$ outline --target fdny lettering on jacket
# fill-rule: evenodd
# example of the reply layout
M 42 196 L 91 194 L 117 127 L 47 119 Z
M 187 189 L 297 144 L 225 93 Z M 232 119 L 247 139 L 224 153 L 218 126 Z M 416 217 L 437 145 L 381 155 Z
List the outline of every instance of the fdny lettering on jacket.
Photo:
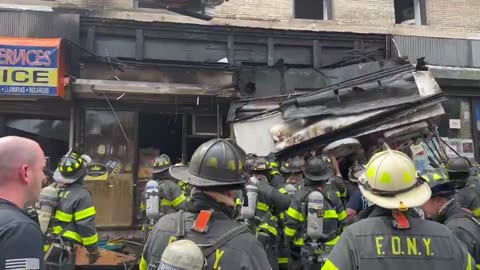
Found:
M 408 257 L 412 259 L 416 258 L 423 259 L 430 257 L 449 259 L 451 256 L 443 247 L 449 246 L 448 242 L 448 238 L 423 236 L 419 235 L 395 235 L 382 235 L 358 236 L 362 247 L 366 247 L 360 250 L 360 257 L 364 258 L 401 257 Z

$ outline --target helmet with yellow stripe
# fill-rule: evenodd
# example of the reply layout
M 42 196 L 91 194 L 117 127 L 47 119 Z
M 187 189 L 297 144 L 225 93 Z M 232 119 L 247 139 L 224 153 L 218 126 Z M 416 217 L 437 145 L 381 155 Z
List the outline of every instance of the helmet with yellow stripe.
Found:
M 69 184 L 73 183 L 81 179 L 86 175 L 87 171 L 87 166 L 91 161 L 90 157 L 86 155 L 81 155 L 77 152 L 71 149 L 66 155 L 62 157 L 54 173 L 53 178 L 55 182 Z
M 153 173 L 159 173 L 163 172 L 167 170 L 171 167 L 171 162 L 170 157 L 164 154 L 162 154 L 162 155 L 156 158 L 155 158 L 153 166 Z
M 434 169 L 432 170 L 425 170 L 419 173 L 418 177 L 427 182 L 432 192 L 432 197 L 436 197 L 451 196 L 455 195 L 457 189 L 464 188 L 466 181 L 457 180 L 449 179 L 447 171 L 440 169 Z
M 359 186 L 362 193 L 366 199 L 383 208 L 388 209 L 394 209 L 405 210 L 409 208 L 417 207 L 422 205 L 431 197 L 431 191 L 427 183 L 422 179 L 416 177 L 416 170 L 413 161 L 405 154 L 401 152 L 388 149 L 374 155 L 367 164 L 366 170 L 359 178 Z

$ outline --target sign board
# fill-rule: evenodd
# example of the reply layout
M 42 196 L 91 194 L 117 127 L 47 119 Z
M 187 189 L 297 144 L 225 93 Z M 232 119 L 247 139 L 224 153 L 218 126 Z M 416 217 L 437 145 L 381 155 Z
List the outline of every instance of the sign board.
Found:
M 64 82 L 64 76 L 65 66 L 62 54 L 62 39 L 29 39 L 4 37 L 0 37 L 0 96 L 65 96 Z
M 449 125 L 450 129 L 461 129 L 461 123 L 460 119 L 449 119 Z

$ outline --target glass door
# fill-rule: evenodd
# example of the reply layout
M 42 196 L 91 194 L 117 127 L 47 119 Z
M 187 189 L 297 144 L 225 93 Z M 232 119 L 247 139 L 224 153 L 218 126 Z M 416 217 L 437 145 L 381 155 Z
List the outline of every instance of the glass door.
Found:
M 134 165 L 136 149 L 137 112 L 116 111 L 116 116 L 112 111 L 102 110 L 85 110 L 84 148 L 84 152 L 92 157 L 92 162 L 89 166 L 89 174 L 86 178 L 85 182 L 87 187 L 92 194 L 97 212 L 96 222 L 98 227 L 107 226 L 128 226 L 132 225 L 133 217 L 133 211 Z

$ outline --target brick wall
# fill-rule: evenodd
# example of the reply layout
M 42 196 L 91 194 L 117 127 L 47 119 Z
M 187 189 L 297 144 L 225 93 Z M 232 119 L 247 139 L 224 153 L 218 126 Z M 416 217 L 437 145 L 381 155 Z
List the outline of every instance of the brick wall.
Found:
M 217 16 L 219 17 L 237 19 L 235 18 L 246 19 L 273 20 L 290 20 L 293 16 L 293 4 L 292 0 L 271 0 L 273 1 L 265 0 L 230 0 L 216 8 Z
M 86 7 L 92 9 L 99 9 L 120 8 L 129 9 L 133 7 L 132 5 L 133 1 L 131 0 L 56 0 L 59 4 L 64 5 L 70 5 L 78 7 Z
M 217 20 L 228 19 L 240 19 L 245 21 L 239 25 L 255 26 L 255 21 L 270 21 L 275 22 L 283 28 L 305 29 L 305 30 L 325 27 L 346 25 L 354 27 L 375 27 L 379 29 L 397 28 L 401 29 L 442 30 L 452 32 L 480 32 L 480 17 L 477 13 L 480 8 L 480 0 L 426 0 L 428 26 L 417 28 L 404 25 L 400 26 L 394 24 L 393 0 L 333 0 L 334 21 L 298 20 L 293 19 L 293 12 L 294 0 L 231 0 L 217 7 Z M 31 0 L 0 0 L 0 3 L 31 4 L 39 4 L 48 5 L 56 3 L 62 5 L 103 9 L 119 8 L 130 10 L 134 2 L 140 0 L 55 0 L 51 1 Z M 189 21 L 184 17 L 179 17 L 176 21 L 181 20 Z
M 480 32 L 480 16 L 478 16 L 478 12 L 480 9 L 480 1 L 476 0 L 427 0 L 427 12 L 428 16 L 427 19 L 430 26 L 435 29 L 461 31 Z
M 382 27 L 392 27 L 411 28 L 411 26 L 395 26 L 393 0 L 332 0 L 334 7 L 334 22 L 328 22 L 305 20 L 294 20 L 297 21 L 302 21 L 306 24 L 328 24 Z M 428 28 L 436 30 L 441 30 L 471 32 L 480 32 L 480 16 L 478 16 L 478 10 L 480 10 L 480 0 L 427 0 L 427 14 Z M 251 19 L 282 21 L 287 21 L 292 20 L 293 6 L 293 0 L 231 0 L 217 8 L 217 16 L 222 18 Z

